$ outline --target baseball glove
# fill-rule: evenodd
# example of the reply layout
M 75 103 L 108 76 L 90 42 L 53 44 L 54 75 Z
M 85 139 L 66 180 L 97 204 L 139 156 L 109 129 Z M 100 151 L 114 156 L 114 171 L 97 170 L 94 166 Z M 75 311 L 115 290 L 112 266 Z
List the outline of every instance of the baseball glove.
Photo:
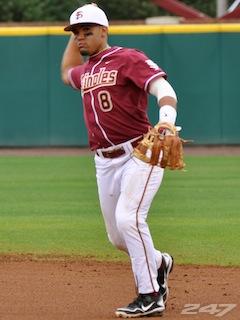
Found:
M 188 142 L 179 137 L 177 129 L 174 125 L 166 122 L 161 122 L 149 129 L 148 133 L 145 134 L 143 138 L 134 149 L 133 155 L 139 159 L 145 162 L 155 166 L 155 165 L 159 166 L 163 168 L 168 168 L 172 170 L 180 170 L 184 168 L 185 164 L 183 160 L 183 143 Z

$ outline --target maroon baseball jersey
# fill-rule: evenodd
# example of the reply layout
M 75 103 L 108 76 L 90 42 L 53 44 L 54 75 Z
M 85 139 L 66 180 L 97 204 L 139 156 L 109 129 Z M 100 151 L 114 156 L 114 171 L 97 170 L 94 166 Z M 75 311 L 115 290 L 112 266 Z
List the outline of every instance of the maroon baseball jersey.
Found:
M 81 90 L 84 110 L 84 118 L 88 131 L 89 139 L 89 143 L 92 150 L 109 147 L 121 143 L 139 136 L 147 132 L 150 125 L 146 110 L 147 110 L 147 99 L 149 83 L 158 77 L 166 77 L 166 73 L 160 68 L 142 52 L 137 50 L 119 47 L 113 47 L 107 49 L 102 52 L 90 57 L 84 64 L 73 68 L 68 72 L 69 80 L 73 88 Z

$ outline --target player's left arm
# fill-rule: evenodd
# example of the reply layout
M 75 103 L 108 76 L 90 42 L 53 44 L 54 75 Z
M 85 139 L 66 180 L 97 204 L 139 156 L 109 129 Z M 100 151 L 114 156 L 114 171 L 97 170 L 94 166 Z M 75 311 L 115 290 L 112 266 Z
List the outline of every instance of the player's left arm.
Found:
M 157 98 L 158 104 L 160 108 L 159 113 L 159 121 L 162 122 L 166 122 L 170 123 L 174 125 L 176 120 L 177 112 L 176 113 L 177 105 L 177 97 L 175 92 L 173 88 L 169 82 L 162 77 L 159 77 L 159 78 L 152 80 L 150 84 L 149 85 L 149 93 L 153 95 Z
M 169 82 L 162 77 L 159 77 L 151 81 L 147 90 L 156 97 L 160 108 L 159 115 L 159 122 L 145 134 L 143 140 L 139 142 L 138 146 L 134 148 L 134 156 L 143 161 L 152 165 L 156 165 L 164 168 L 168 168 L 172 170 L 180 170 L 184 168 L 185 164 L 183 158 L 183 143 L 188 142 L 180 138 L 178 132 L 182 127 L 175 127 L 175 123 L 177 114 L 176 110 L 177 104 L 177 99 L 176 94 Z

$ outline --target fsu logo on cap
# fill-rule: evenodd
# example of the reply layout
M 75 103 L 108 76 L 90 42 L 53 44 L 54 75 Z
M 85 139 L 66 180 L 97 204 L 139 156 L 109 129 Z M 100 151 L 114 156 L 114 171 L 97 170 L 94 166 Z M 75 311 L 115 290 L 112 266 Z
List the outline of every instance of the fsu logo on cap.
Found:
M 77 11 L 76 14 L 76 18 L 78 21 L 78 19 L 83 17 L 82 11 Z

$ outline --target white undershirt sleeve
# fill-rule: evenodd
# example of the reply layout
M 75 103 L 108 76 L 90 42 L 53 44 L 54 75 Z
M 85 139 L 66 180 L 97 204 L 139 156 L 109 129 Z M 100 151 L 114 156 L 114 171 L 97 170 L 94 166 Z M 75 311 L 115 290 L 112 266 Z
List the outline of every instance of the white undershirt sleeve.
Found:
M 171 97 L 175 100 L 177 101 L 177 97 L 175 92 L 171 85 L 162 77 L 160 77 L 150 83 L 149 90 L 150 94 L 154 95 L 157 99 L 158 103 L 164 97 Z M 159 121 L 162 122 L 168 122 L 174 124 L 176 120 L 177 114 L 176 110 L 173 106 L 169 105 L 164 105 L 160 107 L 159 114 Z
M 160 99 L 166 96 L 174 98 L 177 102 L 177 97 L 175 92 L 169 82 L 162 77 L 160 77 L 152 81 L 151 82 L 149 86 L 149 93 L 155 96 L 156 97 L 158 102 L 160 101 Z

